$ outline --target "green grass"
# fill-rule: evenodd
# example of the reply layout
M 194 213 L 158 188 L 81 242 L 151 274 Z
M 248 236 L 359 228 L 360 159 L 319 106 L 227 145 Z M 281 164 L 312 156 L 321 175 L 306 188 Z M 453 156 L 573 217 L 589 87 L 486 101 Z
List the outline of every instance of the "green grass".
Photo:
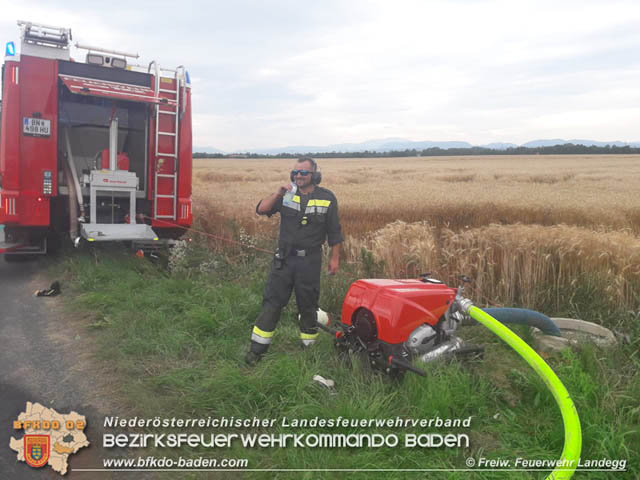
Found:
M 213 257 L 196 246 L 187 248 L 185 268 L 176 273 L 122 251 L 99 251 L 70 257 L 56 267 L 66 280 L 70 309 L 93 313 L 86 327 L 99 346 L 98 361 L 110 364 L 120 381 L 116 386 L 129 402 L 125 409 L 145 417 L 205 418 L 210 417 L 263 418 L 338 418 L 472 418 L 471 428 L 427 429 L 432 433 L 469 433 L 471 448 L 355 448 L 335 449 L 289 448 L 217 449 L 213 451 L 186 449 L 164 452 L 172 455 L 248 458 L 250 468 L 465 468 L 466 457 L 559 459 L 564 435 L 560 413 L 545 385 L 522 359 L 482 326 L 462 327 L 461 336 L 486 345 L 485 360 L 472 363 L 436 363 L 427 366 L 428 378 L 408 374 L 398 382 L 372 372 L 359 356 L 346 363 L 335 353 L 330 336 L 323 336 L 314 348 L 304 352 L 299 345 L 294 301 L 285 309 L 270 352 L 254 369 L 243 364 L 253 323 L 259 311 L 269 260 L 264 256 L 233 262 L 221 255 Z M 640 475 L 639 342 L 638 313 L 612 311 L 610 306 L 588 303 L 588 291 L 582 301 L 574 296 L 562 313 L 617 326 L 630 335 L 631 343 L 609 351 L 587 346 L 551 356 L 547 360 L 571 393 L 583 428 L 583 458 L 627 459 L 627 474 L 589 473 L 588 478 L 636 478 Z M 349 283 L 360 277 L 354 267 L 347 266 L 334 278 L 323 273 L 321 307 L 337 316 Z M 426 432 L 415 428 L 292 429 L 278 426 L 263 433 L 372 433 L 400 435 Z M 544 478 L 545 473 L 451 472 L 429 474 L 429 478 L 492 479 L 515 478 Z M 331 478 L 345 474 L 285 472 L 273 473 L 228 473 L 221 478 Z M 386 478 L 423 478 L 425 473 L 388 472 L 353 475 Z M 311 381 L 316 373 L 336 381 L 335 396 Z M 198 266 L 209 262 L 208 273 L 201 273 Z M 229 429 L 229 433 L 248 433 L 242 429 Z M 194 474 L 187 478 L 205 478 L 208 474 Z M 585 311 L 577 305 L 593 307 Z M 573 478 L 587 478 L 584 473 Z

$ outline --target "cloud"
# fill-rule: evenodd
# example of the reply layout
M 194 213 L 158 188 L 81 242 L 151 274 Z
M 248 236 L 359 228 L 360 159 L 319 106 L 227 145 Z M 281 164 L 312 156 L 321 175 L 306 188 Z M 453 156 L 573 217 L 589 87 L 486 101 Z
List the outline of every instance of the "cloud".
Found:
M 156 59 L 164 66 L 186 65 L 193 79 L 194 144 L 232 150 L 300 144 L 331 144 L 394 136 L 422 140 L 465 140 L 477 143 L 496 141 L 524 142 L 542 136 L 637 140 L 635 110 L 639 60 L 636 54 L 640 47 L 640 3 L 629 1 L 481 1 L 367 0 L 311 2 L 280 1 L 187 2 L 176 8 L 175 2 L 112 2 L 108 8 L 89 2 L 71 1 L 56 5 L 48 1 L 29 1 L 7 5 L 0 21 L 0 35 L 17 39 L 14 17 L 73 27 L 74 39 L 111 48 L 141 52 L 140 64 Z

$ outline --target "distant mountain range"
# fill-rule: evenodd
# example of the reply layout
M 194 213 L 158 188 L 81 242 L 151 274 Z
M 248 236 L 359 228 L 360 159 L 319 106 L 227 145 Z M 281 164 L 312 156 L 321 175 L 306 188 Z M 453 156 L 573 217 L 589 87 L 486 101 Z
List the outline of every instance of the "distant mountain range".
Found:
M 559 139 L 542 139 L 530 141 L 520 145 L 512 143 L 491 143 L 483 145 L 475 145 L 462 141 L 415 141 L 399 138 L 389 138 L 365 141 L 360 143 L 347 143 L 322 146 L 307 146 L 301 145 L 276 148 L 252 149 L 242 150 L 242 153 L 253 153 L 271 155 L 282 153 L 296 154 L 301 153 L 355 152 L 366 151 L 383 152 L 409 150 L 415 149 L 420 150 L 431 148 L 449 149 L 454 148 L 471 148 L 475 146 L 499 150 L 504 150 L 521 146 L 531 148 L 543 147 L 566 144 L 568 143 L 587 146 L 604 146 L 608 145 L 621 147 L 623 146 L 640 147 L 640 142 L 607 141 L 607 142 L 584 139 L 573 139 L 569 140 Z M 236 153 L 234 152 L 227 152 L 211 147 L 201 147 L 195 146 L 192 151 L 206 153 Z
M 193 152 L 208 153 L 212 154 L 217 153 L 223 154 L 227 153 L 223 151 L 212 147 L 206 147 L 194 146 L 193 148 Z

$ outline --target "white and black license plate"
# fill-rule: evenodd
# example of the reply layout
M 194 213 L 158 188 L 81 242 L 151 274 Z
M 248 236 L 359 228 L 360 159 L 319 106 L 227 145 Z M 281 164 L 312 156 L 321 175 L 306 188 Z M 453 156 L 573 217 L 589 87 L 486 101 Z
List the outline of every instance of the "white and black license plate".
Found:
M 23 128 L 23 132 L 25 135 L 40 136 L 50 136 L 51 132 L 51 121 L 43 119 L 37 118 L 24 117 Z

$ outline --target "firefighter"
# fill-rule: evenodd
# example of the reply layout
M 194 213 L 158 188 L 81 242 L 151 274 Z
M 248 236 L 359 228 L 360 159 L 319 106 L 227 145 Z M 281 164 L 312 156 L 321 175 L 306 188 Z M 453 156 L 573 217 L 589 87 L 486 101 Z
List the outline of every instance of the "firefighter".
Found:
M 303 347 L 310 347 L 318 337 L 317 316 L 322 258 L 322 246 L 326 239 L 331 249 L 328 273 L 333 276 L 339 269 L 339 245 L 343 240 L 338 215 L 338 205 L 335 195 L 329 190 L 318 186 L 322 178 L 316 162 L 311 157 L 300 157 L 290 174 L 291 183 L 282 186 L 273 194 L 261 200 L 256 207 L 257 214 L 271 216 L 277 212 L 281 214 L 280 233 L 278 245 L 264 291 L 262 311 L 258 317 L 252 333 L 250 349 L 246 357 L 246 364 L 253 365 L 267 352 L 282 310 L 288 303 L 293 289 L 300 316 L 300 336 Z

